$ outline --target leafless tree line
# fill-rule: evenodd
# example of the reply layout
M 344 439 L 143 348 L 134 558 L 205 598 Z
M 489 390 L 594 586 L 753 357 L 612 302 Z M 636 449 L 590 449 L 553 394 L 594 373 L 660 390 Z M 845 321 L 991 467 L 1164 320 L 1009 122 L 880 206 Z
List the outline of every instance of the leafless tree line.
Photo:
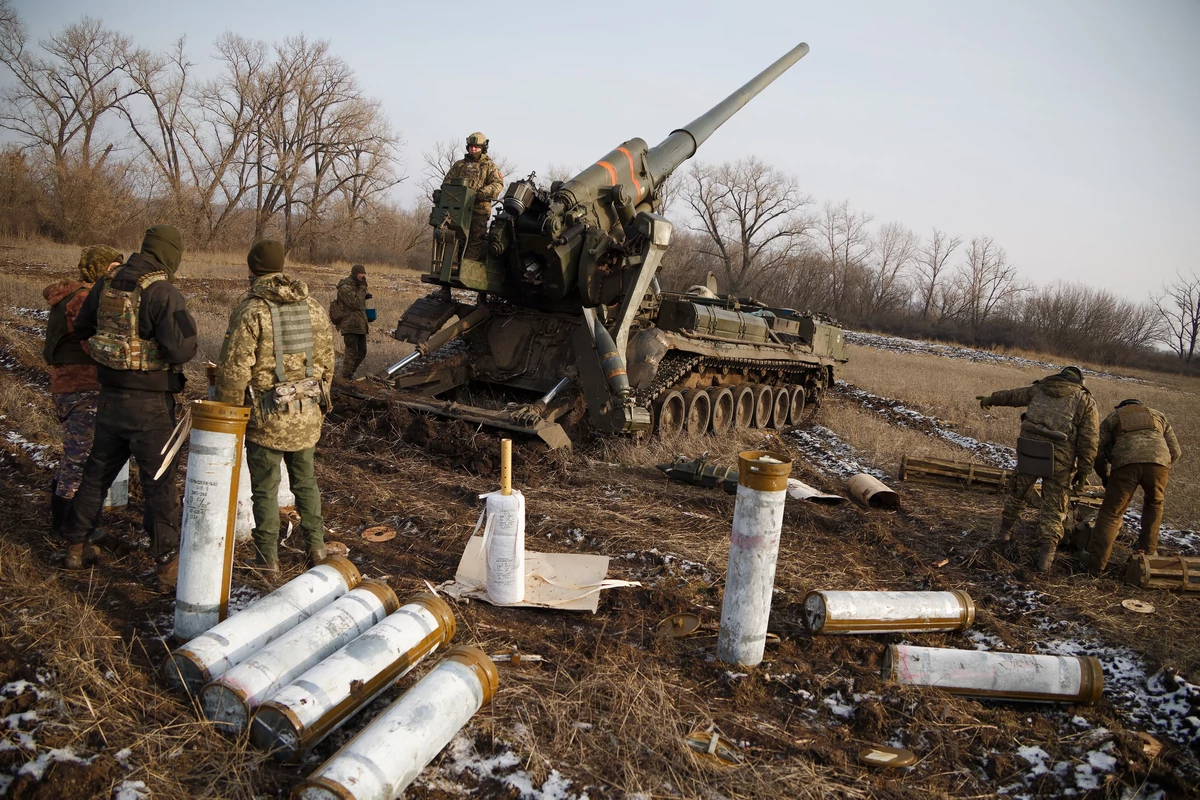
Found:
M 394 208 L 387 192 L 402 179 L 401 140 L 377 101 L 366 96 L 348 63 L 331 52 L 328 42 L 294 36 L 271 45 L 227 32 L 215 44 L 218 76 L 199 80 L 182 37 L 161 53 L 138 46 L 129 38 L 85 17 L 45 41 L 32 43 L 10 0 L 0 0 L 0 61 L 12 78 L 0 95 L 0 125 L 17 139 L 0 156 L 0 187 L 13 189 L 6 216 L 9 227 L 35 217 L 42 231 L 70 241 L 96 240 L 135 230 L 151 218 L 179 221 L 193 247 L 212 248 L 274 234 L 292 250 L 313 259 L 365 249 L 410 248 L 420 237 L 420 213 Z
M 1182 277 L 1145 302 L 1134 302 L 1083 284 L 1062 282 L 1040 289 L 1024 280 L 1002 245 L 984 233 L 966 240 L 935 228 L 924 238 L 897 221 L 872 227 L 873 217 L 844 201 L 815 208 L 811 197 L 801 192 L 796 179 L 752 157 L 723 165 L 693 164 L 677 187 L 691 215 L 678 234 L 664 269 L 664 282 L 672 289 L 702 283 L 709 272 L 717 276 L 723 291 L 787 307 L 824 311 L 849 324 L 978 342 L 1037 348 L 1107 363 L 1136 360 L 1165 344 L 1183 360 L 1190 360 L 1200 339 L 1200 277 Z

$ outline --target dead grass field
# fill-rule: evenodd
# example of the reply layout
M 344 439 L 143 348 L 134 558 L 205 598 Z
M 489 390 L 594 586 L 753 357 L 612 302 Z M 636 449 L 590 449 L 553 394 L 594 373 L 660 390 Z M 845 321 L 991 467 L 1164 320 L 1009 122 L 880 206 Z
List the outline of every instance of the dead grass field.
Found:
M 1184 734 L 1155 733 L 1166 748 L 1147 756 L 1128 708 L 1111 689 L 1096 707 L 977 702 L 882 679 L 882 654 L 894 642 L 973 649 L 982 635 L 996 648 L 1031 653 L 1051 640 L 1096 638 L 1166 677 L 1200 673 L 1200 638 L 1193 633 L 1200 597 L 1133 590 L 1111 577 L 1090 579 L 1064 558 L 1047 579 L 1025 580 L 1018 569 L 1032 554 L 1024 542 L 1002 552 L 988 545 L 1002 502 L 996 496 L 900 484 L 904 507 L 894 512 L 788 503 L 769 630 L 780 638 L 759 667 L 735 670 L 713 657 L 735 499 L 719 491 L 671 483 L 652 467 L 682 453 L 731 465 L 741 449 L 771 449 L 793 454 L 793 475 L 824 490 L 843 491 L 842 481 L 812 467 L 787 433 L 747 432 L 736 437 L 647 442 L 583 436 L 574 452 L 546 452 L 534 442 L 517 441 L 513 477 L 528 499 L 528 549 L 610 555 L 609 577 L 640 581 L 640 587 L 605 592 L 597 615 L 455 603 L 457 644 L 543 655 L 544 663 L 500 664 L 500 690 L 464 729 L 466 746 L 477 758 L 516 757 L 508 772 L 463 769 L 448 752 L 435 760 L 405 797 L 444 800 L 461 796 L 519 798 L 518 778 L 542 798 L 772 798 L 957 798 L 1017 795 L 1134 798 L 1148 784 L 1173 797 L 1198 796 L 1200 765 Z M 0 698 L 0 719 L 34 709 L 42 716 L 12 723 L 36 734 L 37 746 L 26 747 L 11 725 L 0 753 L 0 778 L 49 748 L 71 747 L 91 763 L 58 762 L 38 781 L 20 777 L 9 788 L 11 797 L 112 798 L 117 787 L 141 780 L 154 798 L 280 798 L 424 672 L 422 666 L 299 765 L 279 765 L 202 723 L 190 702 L 167 691 L 158 674 L 174 599 L 148 590 L 154 565 L 136 543 L 140 525 L 137 505 L 106 516 L 105 526 L 119 541 L 92 572 L 61 572 L 61 551 L 46 539 L 48 471 L 1 437 L 8 430 L 45 445 L 55 438 L 38 339 L 43 323 L 17 308 L 42 308 L 40 288 L 73 266 L 78 249 L 11 245 L 0 250 L 0 619 L 0 685 L 26 676 L 51 693 L 30 706 L 31 693 Z M 317 471 L 330 540 L 346 543 L 364 575 L 386 580 L 402 599 L 451 577 L 480 510 L 479 494 L 495 488 L 499 438 L 463 423 L 435 424 L 391 405 L 387 391 L 366 380 L 343 389 L 318 446 Z M 855 348 L 843 379 L 954 423 L 962 433 L 1012 445 L 1017 413 L 979 411 L 974 395 L 1027 382 L 1041 374 Z M 812 589 L 968 590 L 980 609 L 972 633 L 813 637 L 803 629 L 803 599 Z M 817 420 L 893 475 L 901 453 L 955 457 L 950 447 L 832 398 Z M 186 257 L 178 281 L 201 323 L 205 352 L 215 355 L 231 303 L 246 286 L 243 260 L 232 255 Z M 378 369 L 411 349 L 386 338 L 404 306 L 424 291 L 416 273 L 367 267 L 381 320 L 370 338 L 369 368 Z M 1173 415 L 1191 414 L 1194 386 L 1181 382 L 1161 390 L 1095 381 L 1101 409 L 1133 393 Z M 1018 752 L 1036 746 L 1073 777 L 1102 751 L 1114 764 L 1090 790 L 1034 770 Z M 696 730 L 716 731 L 737 743 L 743 762 L 724 768 L 696 758 L 681 741 Z M 860 748 L 886 743 L 911 748 L 920 760 L 903 773 L 867 769 L 855 760 Z M 675 641 L 656 637 L 658 622 L 676 612 L 696 612 L 709 628 Z M 324 303 L 348 266 L 294 268 Z M 1170 520 L 1195 519 L 1185 505 L 1181 471 L 1167 493 Z M 243 564 L 253 556 L 243 545 L 236 554 L 234 586 L 265 591 Z M 1119 603 L 1133 595 L 1155 603 L 1155 615 L 1130 615 Z M 396 528 L 396 539 L 372 544 L 359 534 L 376 523 Z M 299 553 L 286 542 L 281 552 L 289 575 L 299 572 Z M 1200 713 L 1184 684 L 1166 699 Z M 197 366 L 190 394 L 203 391 Z M 1195 453 L 1191 427 L 1182 446 Z

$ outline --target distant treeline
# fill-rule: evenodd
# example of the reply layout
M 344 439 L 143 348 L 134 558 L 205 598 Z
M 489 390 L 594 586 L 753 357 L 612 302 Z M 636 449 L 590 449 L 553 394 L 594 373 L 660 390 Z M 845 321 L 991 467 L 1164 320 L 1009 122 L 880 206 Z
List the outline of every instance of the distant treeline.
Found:
M 189 249 L 238 250 L 261 236 L 279 237 L 296 257 L 312 262 L 363 261 L 424 267 L 429 252 L 428 201 L 404 207 L 394 202 L 392 189 L 403 179 L 402 142 L 378 101 L 365 96 L 352 69 L 323 41 L 291 36 L 271 45 L 227 32 L 214 44 L 217 77 L 199 80 L 182 38 L 161 52 L 136 45 L 130 38 L 86 17 L 44 41 L 31 42 L 11 0 L 0 0 L 0 124 L 12 141 L 0 149 L 0 236 L 40 236 L 71 243 L 133 244 L 148 224 L 168 220 L 183 230 Z M 1200 278 L 1181 275 L 1157 295 L 1139 303 L 1077 283 L 1038 288 L 1023 280 L 1002 247 L 987 234 L 965 239 L 935 229 L 923 239 L 897 221 L 872 227 L 873 217 L 842 202 L 815 207 L 793 177 L 754 158 L 718 165 L 696 163 L 672 177 L 663 192 L 662 213 L 678 223 L 662 276 L 665 285 L 682 289 L 714 272 L 723 291 L 803 310 L 824 311 L 850 326 L 983 345 L 1002 345 L 1043 350 L 1096 362 L 1150 364 L 1167 348 L 1190 367 L 1200 333 Z M 459 148 L 452 140 L 423 153 L 425 189 L 435 187 Z M 550 166 L 541 173 L 566 178 L 571 170 Z

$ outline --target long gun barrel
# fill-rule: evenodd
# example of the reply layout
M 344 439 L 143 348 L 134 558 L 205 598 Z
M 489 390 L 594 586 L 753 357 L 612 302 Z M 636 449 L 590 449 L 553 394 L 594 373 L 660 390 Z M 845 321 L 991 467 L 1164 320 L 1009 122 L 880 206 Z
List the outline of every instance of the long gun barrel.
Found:
M 722 125 L 759 93 L 808 53 L 810 48 L 807 43 L 800 43 L 714 107 L 684 127 L 674 131 L 662 142 L 649 150 L 647 157 L 649 170 L 656 180 L 671 173 L 695 153 L 698 148 Z

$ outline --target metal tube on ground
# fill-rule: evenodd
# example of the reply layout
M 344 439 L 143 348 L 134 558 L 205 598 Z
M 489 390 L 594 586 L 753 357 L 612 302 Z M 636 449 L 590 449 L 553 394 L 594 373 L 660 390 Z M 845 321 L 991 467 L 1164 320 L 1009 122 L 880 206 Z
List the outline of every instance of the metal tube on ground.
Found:
M 717 657 L 728 663 L 750 667 L 759 663 L 763 658 L 786 494 L 787 480 L 793 462 L 786 456 L 759 451 L 747 451 L 739 455 L 739 475 L 728 564 L 717 647 Z
M 192 420 L 180 535 L 178 577 L 176 591 L 174 637 L 187 642 L 209 629 L 228 616 L 228 600 L 231 576 L 240 464 L 246 427 L 250 411 L 248 407 L 206 400 L 192 402 Z
M 256 746 L 269 751 L 278 759 L 292 759 L 316 745 L 377 696 L 407 674 L 426 656 L 449 643 L 457 631 L 454 615 L 446 602 L 428 592 L 412 598 L 397 611 L 297 678 L 256 709 L 251 722 L 250 737 Z
M 319 565 L 308 570 L 172 652 L 164 665 L 164 676 L 169 686 L 196 694 L 210 681 L 220 676 L 255 652 L 356 587 L 362 581 L 358 569 L 344 556 L 331 556 Z
M 965 630 L 974 622 L 975 606 L 969 594 L 961 590 L 939 592 L 812 591 L 806 596 L 804 602 L 806 626 L 811 634 L 866 634 L 870 633 Z
M 201 706 L 206 717 L 224 730 L 237 734 L 247 729 L 252 711 L 297 677 L 366 631 L 398 608 L 399 602 L 393 590 L 381 581 L 365 581 L 357 587 L 205 686 L 200 693 Z
M 936 687 L 952 694 L 979 698 L 1034 702 L 1097 703 L 1102 695 L 1103 675 L 1100 662 L 1092 656 L 1061 656 L 920 647 L 908 645 L 890 645 L 885 658 L 882 676 L 904 684 Z
M 498 686 L 498 674 L 494 665 L 485 653 L 475 647 L 458 647 L 450 651 L 444 659 L 388 709 L 292 791 L 292 800 L 390 800 L 400 795 L 426 766 L 483 705 L 490 701 Z

